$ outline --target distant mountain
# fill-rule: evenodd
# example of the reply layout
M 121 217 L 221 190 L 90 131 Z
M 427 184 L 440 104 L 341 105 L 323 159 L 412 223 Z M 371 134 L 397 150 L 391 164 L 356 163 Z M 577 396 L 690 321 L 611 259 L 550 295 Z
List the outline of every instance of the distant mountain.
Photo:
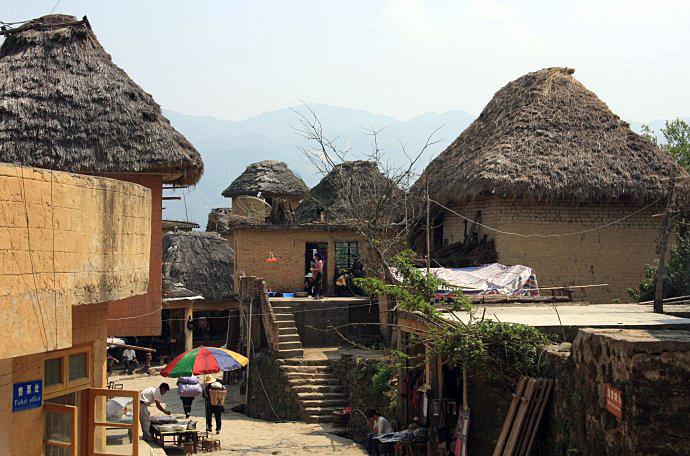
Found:
M 308 113 L 304 105 L 264 113 L 241 121 L 220 120 L 212 117 L 188 115 L 171 111 L 163 111 L 171 123 L 191 141 L 201 153 L 205 164 L 204 176 L 196 187 L 174 193 L 184 196 L 184 201 L 167 201 L 163 218 L 183 220 L 187 218 L 198 223 L 205 229 L 208 212 L 215 207 L 229 207 L 231 202 L 219 194 L 251 163 L 270 159 L 283 161 L 312 188 L 322 177 L 298 147 L 307 145 L 306 141 L 296 130 L 299 126 L 299 116 L 295 111 Z M 365 129 L 382 129 L 379 138 L 379 145 L 388 160 L 400 166 L 408 162 L 402 150 L 403 144 L 408 154 L 413 154 L 421 149 L 431 133 L 438 128 L 434 137 L 438 142 L 429 148 L 428 153 L 417 163 L 416 171 L 420 172 L 430 160 L 443 150 L 474 120 L 475 116 L 465 111 L 458 110 L 441 113 L 427 113 L 406 121 L 399 121 L 391 117 L 374 114 L 364 111 L 317 104 L 308 106 L 316 112 L 323 126 L 326 137 L 337 140 L 339 146 L 350 148 L 350 159 L 361 158 L 372 149 L 370 139 Z M 661 140 L 660 130 L 664 125 L 666 120 L 660 119 L 648 123 Z M 640 133 L 643 123 L 630 121 L 632 130 Z
M 308 114 L 306 107 L 301 106 L 264 113 L 241 121 L 220 120 L 212 117 L 188 115 L 171 111 L 163 111 L 171 124 L 188 138 L 202 154 L 205 166 L 204 176 L 196 187 L 173 193 L 177 195 L 184 195 L 184 201 L 166 201 L 164 219 L 186 219 L 185 202 L 189 219 L 205 227 L 208 213 L 213 207 L 229 207 L 230 201 L 219 194 L 252 162 L 271 159 L 283 161 L 311 187 L 317 184 L 321 177 L 308 158 L 297 147 L 308 145 L 306 141 L 296 130 L 299 126 L 300 117 L 293 109 Z M 474 119 L 473 115 L 461 110 L 442 113 L 427 113 L 406 121 L 399 121 L 391 117 L 373 114 L 365 111 L 322 105 L 309 105 L 316 113 L 328 138 L 335 139 L 339 145 L 350 150 L 350 159 L 362 158 L 371 148 L 371 140 L 365 129 L 382 129 L 379 138 L 379 146 L 384 152 L 386 159 L 399 166 L 407 163 L 401 144 L 409 155 L 421 150 L 427 138 L 434 130 L 439 129 L 433 137 L 440 142 L 433 145 L 419 162 L 416 170 L 420 172 L 426 164 L 456 138 Z

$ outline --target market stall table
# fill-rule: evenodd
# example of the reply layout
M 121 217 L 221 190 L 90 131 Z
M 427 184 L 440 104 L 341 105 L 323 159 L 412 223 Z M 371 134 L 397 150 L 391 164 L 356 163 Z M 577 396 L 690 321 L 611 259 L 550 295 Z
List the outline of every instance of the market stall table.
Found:
M 152 436 L 163 449 L 167 443 L 170 445 L 182 446 L 182 443 L 189 442 L 193 443 L 194 453 L 198 451 L 199 434 L 206 434 L 206 431 L 194 429 L 174 430 L 167 430 L 167 425 L 152 424 L 150 430 Z

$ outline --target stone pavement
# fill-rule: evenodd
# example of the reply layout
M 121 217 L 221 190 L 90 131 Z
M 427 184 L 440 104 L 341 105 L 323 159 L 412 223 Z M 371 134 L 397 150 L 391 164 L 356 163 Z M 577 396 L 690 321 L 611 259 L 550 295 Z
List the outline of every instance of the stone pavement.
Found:
M 350 440 L 330 433 L 331 428 L 327 425 L 298 422 L 277 423 L 253 419 L 238 413 L 227 411 L 223 415 L 223 423 L 221 433 L 217 436 L 221 441 L 223 451 L 210 454 L 223 455 L 318 455 L 334 454 L 350 456 L 367 454 L 362 447 Z M 124 389 L 133 390 L 140 390 L 149 386 L 156 386 L 166 381 L 172 388 L 164 397 L 166 407 L 177 417 L 184 419 L 182 404 L 178 396 L 175 380 L 155 375 L 136 374 L 131 376 L 123 375 L 113 375 L 108 379 L 124 384 Z M 199 428 L 205 428 L 204 407 L 203 399 L 198 397 L 192 405 L 192 419 L 197 420 Z M 240 396 L 237 385 L 231 385 L 229 392 L 230 403 L 240 403 L 245 397 Z M 182 450 L 166 447 L 166 454 L 171 455 L 183 455 Z M 161 415 L 154 405 L 150 410 L 152 415 Z

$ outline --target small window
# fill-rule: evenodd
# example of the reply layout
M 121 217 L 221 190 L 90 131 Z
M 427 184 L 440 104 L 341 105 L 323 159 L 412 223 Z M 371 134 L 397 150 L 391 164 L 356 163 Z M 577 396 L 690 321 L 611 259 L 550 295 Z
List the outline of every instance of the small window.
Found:
M 87 353 L 76 353 L 78 354 L 69 355 L 68 366 L 68 371 L 69 381 L 72 381 L 88 377 L 87 368 Z
M 64 383 L 62 376 L 62 366 L 63 358 L 45 359 L 44 368 L 44 382 L 46 387 L 57 385 Z
M 336 272 L 342 269 L 351 270 L 359 258 L 358 242 L 335 242 L 336 266 Z

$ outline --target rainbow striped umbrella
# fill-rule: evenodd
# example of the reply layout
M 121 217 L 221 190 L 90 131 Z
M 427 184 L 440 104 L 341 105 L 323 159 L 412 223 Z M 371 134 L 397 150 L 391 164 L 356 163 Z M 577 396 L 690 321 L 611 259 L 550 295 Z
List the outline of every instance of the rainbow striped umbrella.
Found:
M 227 349 L 201 346 L 181 354 L 176 357 L 160 372 L 162 376 L 175 378 L 193 375 L 199 375 L 215 373 L 223 371 L 235 370 L 247 365 L 249 360 L 242 355 Z

